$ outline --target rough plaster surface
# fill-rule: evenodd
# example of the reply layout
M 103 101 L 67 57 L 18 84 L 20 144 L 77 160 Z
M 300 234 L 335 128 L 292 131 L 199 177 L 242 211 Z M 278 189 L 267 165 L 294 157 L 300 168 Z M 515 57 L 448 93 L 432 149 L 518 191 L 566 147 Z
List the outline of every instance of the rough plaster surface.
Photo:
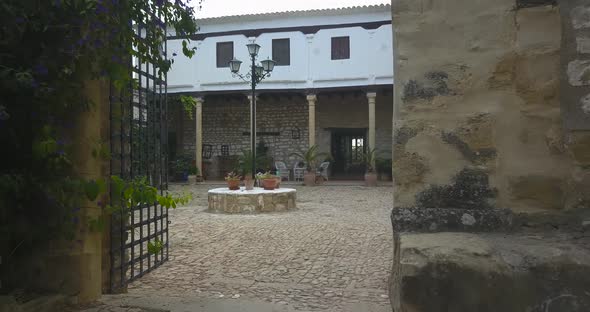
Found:
M 567 205 L 570 194 L 566 191 L 573 165 L 563 140 L 568 134 L 563 130 L 560 91 L 562 19 L 559 7 L 544 3 L 521 6 L 517 11 L 513 0 L 485 1 L 461 1 L 457 0 L 425 1 L 394 0 L 392 9 L 396 47 L 395 131 L 410 129 L 414 136 L 404 142 L 396 142 L 394 152 L 394 173 L 396 177 L 395 207 L 408 207 L 416 205 L 416 199 L 432 185 L 450 185 L 457 174 L 464 168 L 476 167 L 488 173 L 491 187 L 497 190 L 495 204 L 497 208 L 508 208 L 518 211 L 538 211 L 560 209 Z M 586 60 L 581 60 L 570 71 L 578 84 L 585 83 L 585 68 Z M 409 174 L 420 172 L 419 179 L 408 179 Z M 582 26 L 580 12 L 574 18 Z

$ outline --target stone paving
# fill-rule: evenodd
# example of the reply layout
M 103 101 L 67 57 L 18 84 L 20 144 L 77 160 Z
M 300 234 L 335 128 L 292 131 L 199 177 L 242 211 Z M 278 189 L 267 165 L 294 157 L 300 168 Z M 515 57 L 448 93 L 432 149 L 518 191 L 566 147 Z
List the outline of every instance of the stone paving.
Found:
M 151 295 L 183 297 L 195 296 L 231 300 L 256 300 L 288 306 L 297 311 L 391 311 L 387 291 L 392 262 L 393 246 L 389 214 L 392 204 L 392 187 L 367 188 L 360 186 L 341 186 L 297 187 L 298 210 L 284 213 L 253 215 L 236 215 L 214 214 L 206 212 L 207 204 L 207 190 L 211 185 L 173 186 L 172 191 L 191 192 L 194 198 L 192 204 L 171 211 L 170 244 L 170 261 L 130 286 L 129 295 L 149 297 Z

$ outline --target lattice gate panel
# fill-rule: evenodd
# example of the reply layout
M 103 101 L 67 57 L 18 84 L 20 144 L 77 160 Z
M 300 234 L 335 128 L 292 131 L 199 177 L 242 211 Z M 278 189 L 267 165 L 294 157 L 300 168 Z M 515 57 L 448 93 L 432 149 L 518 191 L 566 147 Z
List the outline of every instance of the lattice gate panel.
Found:
M 156 64 L 142 63 L 134 57 L 130 61 L 131 73 L 134 81 L 128 89 L 120 93 L 113 87 L 111 93 L 111 174 L 119 176 L 127 181 L 143 179 L 162 192 L 167 189 L 168 173 L 167 136 L 167 94 L 166 75 L 159 74 Z M 115 293 L 124 291 L 128 284 L 162 265 L 168 258 L 169 247 L 168 242 L 168 209 L 156 203 L 148 205 L 137 205 L 126 211 L 117 212 L 112 215 L 111 224 L 111 291 Z M 149 30 L 137 24 L 137 36 L 144 38 L 150 35 Z M 148 245 L 161 246 L 161 250 L 156 253 L 150 251 Z M 164 39 L 163 55 L 166 55 L 166 44 Z M 158 26 L 166 23 L 157 23 Z

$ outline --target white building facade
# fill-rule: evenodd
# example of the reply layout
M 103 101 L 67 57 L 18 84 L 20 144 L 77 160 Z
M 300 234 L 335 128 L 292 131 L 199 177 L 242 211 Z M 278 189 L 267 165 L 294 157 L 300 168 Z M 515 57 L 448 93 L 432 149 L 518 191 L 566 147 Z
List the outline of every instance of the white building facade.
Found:
M 331 154 L 331 172 L 335 177 L 350 178 L 362 176 L 359 151 L 376 148 L 380 154 L 390 155 L 393 77 L 391 11 L 388 5 L 222 17 L 200 20 L 200 32 L 193 37 L 189 47 L 196 47 L 196 55 L 191 59 L 182 56 L 181 40 L 171 36 L 168 41 L 168 54 L 175 61 L 168 75 L 168 93 L 190 95 L 198 100 L 194 119 L 187 118 L 180 107 L 171 107 L 171 126 L 170 138 L 172 158 L 181 154 L 195 155 L 194 160 L 206 176 L 218 178 L 231 168 L 232 158 L 249 148 L 249 105 L 250 85 L 233 76 L 227 62 L 234 58 L 243 61 L 241 73 L 245 74 L 251 65 L 246 45 L 253 42 L 261 45 L 258 60 L 271 59 L 278 61 L 272 74 L 257 86 L 257 115 L 258 141 L 260 148 L 267 151 L 272 161 L 284 161 L 290 168 L 297 160 L 292 154 L 316 144 L 321 151 Z

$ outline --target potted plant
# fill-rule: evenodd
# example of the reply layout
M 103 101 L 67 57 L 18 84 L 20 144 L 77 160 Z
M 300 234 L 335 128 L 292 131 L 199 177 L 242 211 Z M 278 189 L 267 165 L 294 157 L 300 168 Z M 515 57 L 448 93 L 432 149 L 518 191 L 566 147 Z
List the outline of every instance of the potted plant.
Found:
M 246 190 L 253 190 L 254 188 L 255 181 L 252 177 L 252 154 L 250 150 L 243 150 L 241 155 L 239 155 L 238 162 L 238 167 L 240 171 L 244 177 L 244 181 Z
M 256 175 L 257 179 L 261 181 L 264 189 L 267 190 L 272 190 L 276 189 L 277 181 L 276 177 L 269 172 L 264 172 L 266 173 L 259 173 Z
M 190 168 L 191 157 L 186 155 L 182 155 L 177 157 L 173 164 L 174 174 L 175 180 L 184 182 L 188 181 L 188 179 Z
M 200 177 L 199 170 L 196 166 L 191 166 L 189 169 L 189 173 L 188 177 L 189 183 L 195 183 L 200 182 L 199 177 Z
M 365 154 L 363 159 L 366 166 L 365 181 L 365 185 L 369 187 L 373 187 L 377 185 L 377 173 L 375 172 L 376 154 L 376 149 L 369 149 Z
M 306 167 L 306 171 L 304 175 L 304 184 L 307 186 L 314 186 L 316 183 L 316 172 L 315 168 L 317 167 L 317 160 L 321 157 L 325 157 L 330 156 L 326 153 L 318 152 L 318 146 L 314 145 L 305 151 L 297 153 L 293 153 L 292 155 L 296 156 L 302 159 Z
M 239 190 L 240 188 L 240 186 L 241 176 L 238 175 L 233 172 L 229 172 L 225 177 L 225 180 L 230 190 Z

